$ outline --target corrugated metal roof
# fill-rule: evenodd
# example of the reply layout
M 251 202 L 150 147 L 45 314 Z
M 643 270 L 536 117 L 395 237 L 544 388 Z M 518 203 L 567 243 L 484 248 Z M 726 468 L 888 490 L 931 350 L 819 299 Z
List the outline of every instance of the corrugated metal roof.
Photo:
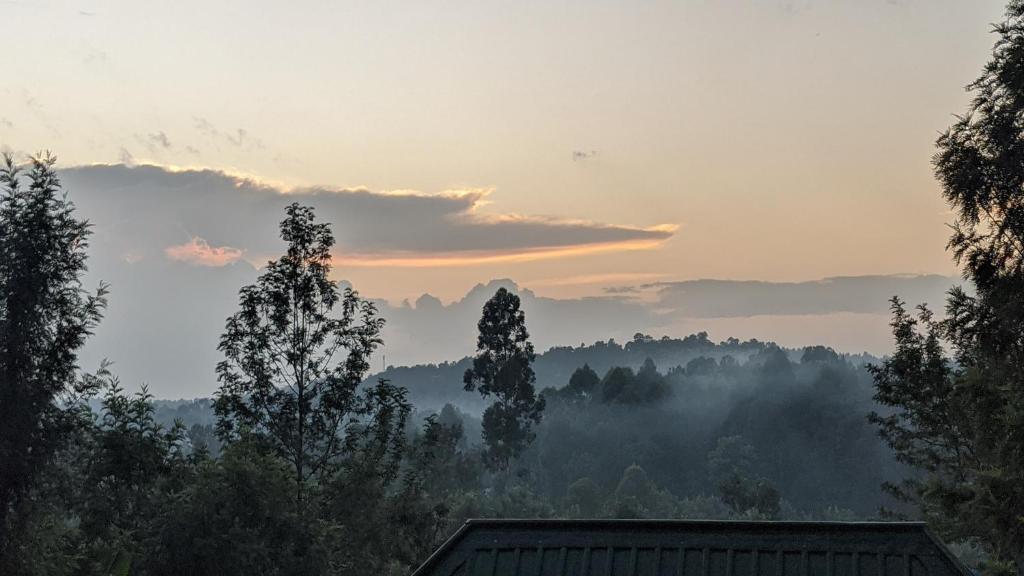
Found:
M 628 520 L 470 520 L 419 568 L 413 576 L 897 576 L 966 576 L 970 574 L 921 523 L 756 522 Z

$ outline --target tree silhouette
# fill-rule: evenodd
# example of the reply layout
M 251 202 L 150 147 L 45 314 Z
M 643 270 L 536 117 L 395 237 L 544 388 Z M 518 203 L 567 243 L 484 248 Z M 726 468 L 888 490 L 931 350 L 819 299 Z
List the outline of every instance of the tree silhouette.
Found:
M 581 367 L 576 369 L 571 376 L 568 384 L 563 390 L 564 396 L 569 399 L 576 401 L 590 400 L 600 384 L 600 378 L 597 374 L 587 363 Z
M 217 365 L 219 387 L 215 404 L 220 435 L 230 441 L 247 432 L 262 436 L 293 468 L 296 501 L 301 505 L 305 483 L 343 466 L 347 456 L 397 448 L 409 409 L 404 390 L 383 381 L 361 393 L 358 388 L 369 368 L 369 358 L 381 342 L 379 334 L 383 324 L 374 305 L 349 288 L 342 290 L 329 277 L 334 239 L 328 224 L 316 222 L 313 209 L 292 203 L 281 226 L 281 236 L 288 245 L 286 254 L 269 264 L 256 283 L 240 290 L 240 310 L 228 319 L 219 347 L 226 358 Z
M 1024 1 L 1011 1 L 1005 21 L 994 28 L 999 38 L 981 77 L 968 87 L 975 94 L 969 111 L 938 139 L 934 167 L 945 196 L 956 216 L 948 246 L 974 288 L 973 295 L 959 288 L 949 292 L 946 320 L 938 321 L 922 306 L 916 315 L 908 312 L 901 300 L 893 299 L 893 325 L 897 351 L 874 371 L 877 401 L 893 408 L 888 414 L 870 416 L 899 459 L 924 471 L 924 477 L 888 487 L 896 496 L 917 502 L 927 518 L 949 538 L 975 538 L 986 543 L 991 554 L 1007 568 L 1015 561 L 1017 573 L 1024 575 L 1024 427 L 1024 129 L 1019 119 L 1024 116 Z M 942 343 L 949 343 L 953 358 L 947 358 Z
M 484 411 L 482 424 L 484 440 L 487 446 L 485 457 L 489 467 L 498 470 L 507 470 L 512 459 L 518 456 L 533 439 L 532 425 L 540 422 L 545 403 L 543 397 L 536 396 L 534 386 L 535 376 L 531 365 L 535 358 L 534 348 L 530 342 L 519 297 L 501 287 L 484 306 L 482 316 L 478 324 L 479 333 L 473 366 L 465 372 L 463 381 L 467 391 L 478 390 L 483 397 L 495 397 L 495 402 Z
M 75 217 L 74 208 L 64 194 L 54 167 L 56 159 L 49 154 L 30 158 L 27 170 L 23 172 L 7 154 L 0 165 L 0 560 L 4 554 L 10 512 L 67 435 L 72 421 L 60 396 L 74 391 L 77 371 L 77 353 L 101 318 L 106 302 L 106 286 L 93 293 L 82 288 L 82 276 L 86 270 L 86 251 L 91 225 Z

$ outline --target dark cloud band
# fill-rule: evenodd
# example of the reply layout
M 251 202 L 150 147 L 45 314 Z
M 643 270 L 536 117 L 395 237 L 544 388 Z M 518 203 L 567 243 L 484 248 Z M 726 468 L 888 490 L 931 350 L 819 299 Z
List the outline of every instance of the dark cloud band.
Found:
M 371 263 L 378 258 L 382 265 L 452 264 L 497 258 L 525 258 L 569 255 L 577 251 L 653 248 L 673 235 L 675 226 L 665 225 L 646 228 L 544 217 L 484 214 L 479 211 L 488 191 L 472 190 L 429 195 L 410 192 L 381 193 L 364 190 L 315 188 L 288 190 L 213 170 L 178 171 L 155 166 L 100 165 L 67 169 L 62 174 L 73 198 L 97 225 L 97 235 L 126 245 L 122 248 L 156 254 L 170 249 L 186 261 L 188 253 L 205 254 L 204 246 L 227 247 L 258 259 L 280 250 L 275 230 L 285 205 L 295 200 L 315 206 L 321 218 L 334 224 L 340 256 L 354 262 Z
M 695 318 L 721 318 L 769 315 L 806 315 L 848 313 L 887 314 L 890 299 L 897 295 L 912 305 L 923 303 L 940 305 L 946 292 L 957 283 L 955 278 L 938 275 L 876 275 L 872 276 L 836 277 L 813 281 L 793 282 L 738 281 L 726 280 L 700 280 L 644 284 L 635 289 L 654 293 L 659 307 L 670 311 L 678 317 Z

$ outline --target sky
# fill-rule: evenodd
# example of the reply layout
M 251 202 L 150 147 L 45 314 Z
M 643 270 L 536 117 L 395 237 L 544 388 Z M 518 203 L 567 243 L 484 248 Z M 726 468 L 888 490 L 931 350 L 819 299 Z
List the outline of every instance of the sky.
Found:
M 963 87 L 979 74 L 994 41 L 989 25 L 1001 18 L 1004 2 L 985 0 L 774 0 L 434 2 L 61 2 L 0 0 L 5 64 L 0 80 L 0 146 L 19 155 L 46 149 L 57 153 L 71 198 L 96 225 L 91 279 L 113 283 L 111 311 L 87 357 L 112 356 L 128 373 L 126 380 L 147 380 L 163 396 L 211 390 L 207 357 L 182 374 L 171 356 L 150 357 L 145 350 L 184 350 L 214 342 L 239 286 L 253 280 L 260 265 L 280 251 L 275 227 L 288 200 L 311 202 L 337 232 L 336 276 L 385 305 L 396 326 L 391 334 L 398 362 L 435 361 L 472 352 L 471 329 L 398 321 L 427 293 L 447 311 L 493 280 L 506 278 L 541 301 L 589 315 L 598 324 L 570 315 L 539 338 L 552 346 L 655 330 L 678 336 L 705 328 L 715 336 L 761 337 L 793 345 L 826 343 L 851 352 L 888 350 L 884 297 L 916 276 L 953 285 L 957 271 L 945 247 L 950 217 L 930 168 L 935 138 L 970 101 Z M 834 278 L 860 278 L 874 287 L 849 294 L 858 305 L 827 304 L 815 309 L 780 308 L 773 293 L 835 285 Z M 162 286 L 168 318 L 146 310 L 144 286 Z M 415 330 L 461 334 L 444 344 Z M 724 286 L 753 291 L 744 305 Z M 161 321 L 180 323 L 179 332 L 156 329 Z M 728 285 L 687 283 L 701 280 L 732 281 Z M 146 371 L 162 362 L 168 367 L 158 375 Z M 672 291 L 699 295 L 682 302 Z

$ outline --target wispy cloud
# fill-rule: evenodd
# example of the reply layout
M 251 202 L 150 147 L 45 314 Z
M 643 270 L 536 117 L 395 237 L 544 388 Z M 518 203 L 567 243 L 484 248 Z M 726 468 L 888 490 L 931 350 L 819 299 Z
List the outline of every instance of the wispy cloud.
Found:
M 171 147 L 171 143 L 167 135 L 162 131 L 154 133 L 150 133 L 148 136 L 149 141 L 161 147 L 166 149 Z
M 146 149 L 151 156 L 159 157 L 164 152 L 172 149 L 172 142 L 163 130 L 144 134 L 135 134 L 134 138 L 138 145 Z
M 213 140 L 218 143 L 225 143 L 237 148 L 252 149 L 264 149 L 265 147 L 262 140 L 251 135 L 248 130 L 241 128 L 237 128 L 230 130 L 222 130 L 215 126 L 208 120 L 202 117 L 194 117 L 195 129 L 201 134 Z
M 164 249 L 165 255 L 171 260 L 209 267 L 222 267 L 240 260 L 244 254 L 242 250 L 228 246 L 213 247 L 204 239 L 200 237 L 193 237 L 189 242 L 179 245 L 170 246 Z

